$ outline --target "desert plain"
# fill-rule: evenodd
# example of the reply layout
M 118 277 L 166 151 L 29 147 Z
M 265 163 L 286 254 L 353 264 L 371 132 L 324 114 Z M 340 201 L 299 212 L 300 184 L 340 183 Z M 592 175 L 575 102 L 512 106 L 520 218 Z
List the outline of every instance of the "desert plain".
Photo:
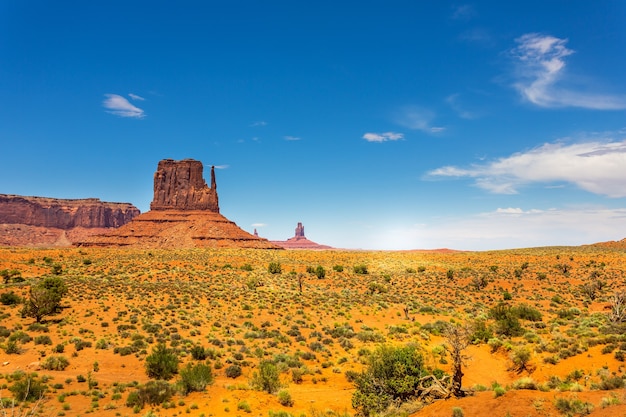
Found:
M 428 370 L 451 374 L 453 362 L 444 329 L 452 324 L 468 330 L 470 342 L 463 350 L 463 397 L 410 402 L 387 409 L 382 415 L 449 416 L 558 416 L 564 415 L 626 416 L 624 373 L 626 350 L 623 297 L 626 256 L 622 247 L 593 245 L 578 247 L 554 247 L 483 252 L 205 249 L 62 248 L 58 249 L 0 248 L 0 269 L 8 279 L 0 287 L 0 397 L 2 401 L 1 415 L 83 416 L 294 416 L 353 416 L 359 412 L 353 408 L 354 377 L 367 368 L 369 357 L 381 346 L 416 346 Z M 167 380 L 173 394 L 161 403 L 138 405 L 129 400 L 137 390 L 154 380 L 147 372 L 146 359 L 162 345 L 178 358 L 178 370 L 201 363 L 211 369 L 213 379 L 202 389 L 184 394 L 177 388 L 179 373 Z M 68 288 L 57 312 L 38 320 L 22 314 L 21 300 L 28 299 L 30 288 L 47 277 L 60 277 Z M 280 387 L 271 393 L 260 390 L 253 381 L 262 362 L 271 362 L 279 372 Z M 44 388 L 41 396 L 21 402 L 13 386 L 29 376 Z M 502 312 L 514 313 L 510 321 L 503 320 Z

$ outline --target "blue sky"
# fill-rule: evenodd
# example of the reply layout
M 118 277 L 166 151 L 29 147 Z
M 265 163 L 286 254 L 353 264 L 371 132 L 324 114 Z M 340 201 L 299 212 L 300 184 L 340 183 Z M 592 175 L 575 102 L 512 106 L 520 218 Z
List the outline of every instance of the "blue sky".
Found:
M 303 222 L 308 239 L 335 247 L 373 249 L 449 248 L 475 250 L 554 245 L 574 245 L 626 238 L 626 3 L 621 1 L 480 1 L 472 2 L 364 1 L 360 2 L 316 1 L 9 1 L 0 2 L 0 143 L 3 151 L 0 193 L 129 202 L 146 212 L 152 197 L 152 177 L 160 158 L 193 158 L 219 168 L 216 173 L 222 213 L 246 230 L 277 241 L 292 237 L 297 222 Z

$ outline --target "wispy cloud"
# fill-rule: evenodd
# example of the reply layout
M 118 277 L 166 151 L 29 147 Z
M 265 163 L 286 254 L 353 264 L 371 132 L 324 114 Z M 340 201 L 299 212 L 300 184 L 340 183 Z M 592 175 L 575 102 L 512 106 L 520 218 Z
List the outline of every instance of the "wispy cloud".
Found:
M 254 223 L 250 225 L 253 227 L 265 227 L 268 225 L 265 223 Z
M 250 124 L 251 127 L 262 127 L 267 125 L 267 122 L 265 121 L 256 121 Z
M 543 107 L 575 107 L 602 110 L 626 109 L 626 96 L 608 95 L 589 93 L 568 85 L 566 78 L 566 58 L 575 52 L 565 46 L 569 40 L 536 33 L 528 33 L 516 39 L 517 46 L 511 52 L 516 61 L 517 80 L 513 85 L 520 93 L 523 98 L 536 105 Z
M 454 6 L 452 13 L 451 18 L 455 20 L 460 20 L 467 21 L 477 16 L 477 13 L 473 6 L 468 4 L 458 5 Z
M 220 170 L 229 168 L 229 165 L 227 164 L 224 164 L 220 165 L 214 165 L 215 169 L 220 169 Z
M 107 112 L 121 117 L 136 118 L 140 119 L 145 117 L 144 110 L 137 107 L 132 104 L 125 98 L 119 95 L 113 94 L 105 94 L 105 100 L 103 101 L 103 105 Z
M 132 99 L 138 101 L 143 101 L 146 99 L 138 95 L 131 93 L 129 93 L 128 96 Z
M 623 184 L 626 177 L 626 140 L 616 142 L 610 141 L 593 141 L 569 144 L 559 143 L 548 143 L 536 148 L 482 164 L 474 164 L 467 168 L 452 166 L 446 166 L 427 172 L 427 178 L 472 178 L 477 186 L 491 192 L 499 194 L 517 194 L 521 187 L 536 183 L 543 183 L 551 186 L 560 182 L 569 183 L 589 192 L 616 198 L 626 197 L 626 189 Z
M 396 117 L 396 122 L 402 126 L 410 129 L 423 131 L 427 133 L 434 134 L 439 133 L 445 130 L 445 127 L 435 126 L 432 123 L 435 118 L 435 113 L 430 110 L 414 106 L 402 108 Z
M 403 133 L 389 132 L 383 133 L 366 133 L 361 137 L 369 142 L 379 142 L 394 141 L 403 139 L 404 137 Z
M 284 140 L 289 141 L 298 141 L 302 139 L 300 137 L 290 136 L 284 136 Z
M 469 120 L 475 119 L 479 116 L 476 113 L 469 111 L 462 106 L 460 102 L 460 94 L 456 93 L 451 95 L 446 98 L 446 102 L 461 118 Z

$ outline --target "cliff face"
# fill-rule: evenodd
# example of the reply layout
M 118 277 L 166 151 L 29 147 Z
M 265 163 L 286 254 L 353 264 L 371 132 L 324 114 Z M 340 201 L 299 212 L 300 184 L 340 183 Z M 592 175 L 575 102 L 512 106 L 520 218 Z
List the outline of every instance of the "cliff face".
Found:
M 203 177 L 203 164 L 199 161 L 188 159 L 177 161 L 166 159 L 159 162 L 154 177 L 154 197 L 150 206 L 150 210 L 207 210 L 219 214 L 219 205 L 215 177 L 214 167 L 211 168 L 211 187 L 208 187 Z
M 96 198 L 84 199 L 58 199 L 42 197 L 28 197 L 13 195 L 0 194 L 0 224 L 18 224 L 67 230 L 77 227 L 90 228 L 111 228 L 119 227 L 129 222 L 141 212 L 130 203 L 113 203 L 103 202 Z

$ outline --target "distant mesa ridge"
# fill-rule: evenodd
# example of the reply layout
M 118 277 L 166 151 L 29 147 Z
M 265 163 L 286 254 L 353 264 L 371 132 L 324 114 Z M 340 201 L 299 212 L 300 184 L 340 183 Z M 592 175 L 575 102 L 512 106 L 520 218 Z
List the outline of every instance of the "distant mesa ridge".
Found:
M 120 203 L 104 202 L 96 198 L 74 199 L 62 199 L 47 197 L 38 197 L 7 194 L 0 194 L 0 246 L 70 246 L 73 240 L 95 233 L 101 233 L 107 229 L 120 227 L 127 223 L 140 214 L 139 209 L 129 203 Z
M 211 187 L 207 185 L 203 177 L 203 166 L 200 161 L 189 159 L 180 160 L 164 159 L 159 162 L 154 177 L 154 196 L 150 206 L 151 210 L 136 217 L 129 223 L 119 228 L 100 235 L 95 235 L 77 243 L 78 246 L 123 246 L 151 248 L 236 247 L 242 248 L 283 249 L 267 240 L 248 233 L 219 213 L 219 202 L 214 167 L 211 168 Z
M 309 249 L 314 250 L 333 249 L 331 246 L 323 245 L 317 243 L 309 240 L 305 237 L 304 227 L 301 222 L 298 222 L 295 231 L 295 236 L 285 241 L 273 241 L 271 242 L 282 247 L 286 249 Z

